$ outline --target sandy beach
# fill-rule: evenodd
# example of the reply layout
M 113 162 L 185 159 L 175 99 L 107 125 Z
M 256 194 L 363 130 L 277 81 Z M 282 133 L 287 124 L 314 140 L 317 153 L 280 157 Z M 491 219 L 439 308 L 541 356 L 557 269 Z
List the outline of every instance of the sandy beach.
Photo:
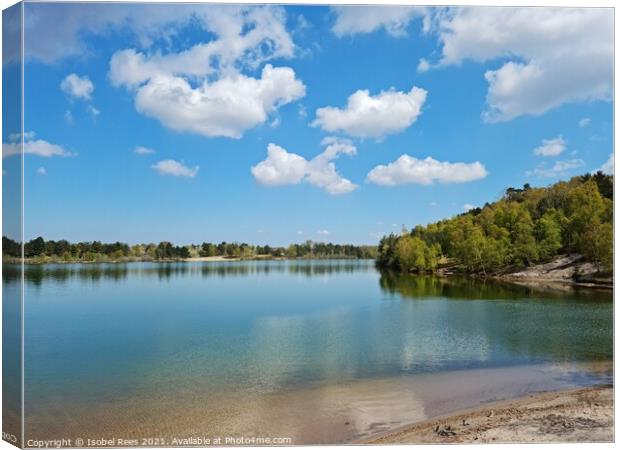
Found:
M 613 442 L 613 387 L 609 385 L 591 387 L 532 395 L 514 400 L 500 402 L 450 415 L 435 418 L 366 439 L 356 443 L 373 444 L 403 444 L 426 443 L 442 444 L 455 443 L 501 443 L 554 442 Z

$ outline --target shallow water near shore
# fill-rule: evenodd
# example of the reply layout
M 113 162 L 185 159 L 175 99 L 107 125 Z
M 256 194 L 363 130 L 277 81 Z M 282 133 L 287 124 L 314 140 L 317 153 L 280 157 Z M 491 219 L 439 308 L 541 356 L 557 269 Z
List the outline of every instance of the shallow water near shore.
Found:
M 376 271 L 373 261 L 264 261 L 26 266 L 25 343 L 26 386 L 25 391 L 26 438 L 166 438 L 188 438 L 194 436 L 257 436 L 290 437 L 293 443 L 343 443 L 415 421 L 488 402 L 541 391 L 612 382 L 612 292 L 589 289 L 541 289 L 463 279 L 419 277 Z M 4 294 L 20 287 L 9 266 L 4 268 Z

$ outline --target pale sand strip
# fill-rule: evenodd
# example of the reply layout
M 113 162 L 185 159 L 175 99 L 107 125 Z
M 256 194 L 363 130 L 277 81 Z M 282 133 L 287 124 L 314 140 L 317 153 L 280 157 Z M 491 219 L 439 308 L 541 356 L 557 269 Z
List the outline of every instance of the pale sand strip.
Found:
M 428 420 L 374 436 L 357 442 L 365 444 L 463 443 L 590 442 L 612 442 L 614 438 L 613 425 L 613 386 L 606 385 L 555 392 L 548 392 L 520 398 L 515 400 L 498 402 L 469 410 Z

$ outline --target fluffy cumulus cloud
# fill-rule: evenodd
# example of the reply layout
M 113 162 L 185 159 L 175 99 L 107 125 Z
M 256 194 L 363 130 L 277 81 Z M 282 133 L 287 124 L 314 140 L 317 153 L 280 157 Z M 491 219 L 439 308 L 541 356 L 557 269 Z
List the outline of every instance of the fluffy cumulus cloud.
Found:
M 609 156 L 605 163 L 598 169 L 604 173 L 611 175 L 615 174 L 614 173 L 614 157 L 613 153 L 609 155 Z
M 557 137 L 552 139 L 544 139 L 541 145 L 535 148 L 533 152 L 535 156 L 557 156 L 566 150 L 566 142 L 561 135 Z
M 418 70 L 423 72 L 433 68 L 460 64 L 466 60 L 490 63 L 496 66 L 484 74 L 488 83 L 487 108 L 482 117 L 489 122 L 507 121 L 523 115 L 539 115 L 566 103 L 611 99 L 613 74 L 613 8 L 561 8 L 543 7 L 529 8 L 489 7 L 422 8 L 408 12 L 406 8 L 340 7 L 335 9 L 336 19 L 333 30 L 338 36 L 373 32 L 383 27 L 393 36 L 402 36 L 411 20 L 418 16 L 423 17 L 424 32 L 437 38 L 440 47 L 439 56 L 434 62 L 425 57 L 419 61 Z
M 48 158 L 53 157 L 67 157 L 76 156 L 76 153 L 67 150 L 61 146 L 41 139 L 37 139 L 35 132 L 25 132 L 24 136 L 23 153 L 35 155 Z M 11 134 L 9 137 L 10 142 L 2 144 L 2 156 L 4 158 L 19 154 L 22 152 L 21 139 L 21 134 Z
M 317 126 L 328 132 L 343 132 L 355 137 L 364 138 L 374 138 L 379 139 L 389 134 L 401 132 L 413 124 L 419 116 L 427 95 L 425 90 L 414 86 L 408 93 L 394 90 L 383 91 L 375 96 L 370 95 L 369 90 L 359 90 L 348 97 L 346 108 L 333 107 L 329 106 L 317 109 L 316 118 L 311 124 Z
M 157 119 L 164 125 L 174 130 L 191 132 L 210 137 L 220 136 L 239 139 L 245 131 L 263 123 L 281 106 L 305 96 L 305 85 L 297 78 L 293 69 L 286 67 L 275 67 L 265 64 L 258 79 L 244 74 L 245 69 L 255 70 L 271 59 L 293 57 L 295 47 L 286 28 L 286 18 L 284 8 L 269 6 L 210 6 L 208 14 L 200 14 L 198 22 L 215 37 L 178 52 L 142 52 L 135 49 L 120 50 L 113 55 L 110 62 L 109 78 L 114 85 L 124 87 L 135 94 L 135 106 L 139 112 Z
M 199 166 L 189 167 L 180 162 L 171 159 L 160 161 L 153 165 L 151 167 L 161 175 L 168 175 L 172 176 L 193 178 L 197 175 L 199 170 Z
M 159 75 L 172 75 L 190 77 L 203 77 L 221 72 L 234 72 L 243 67 L 256 68 L 274 58 L 291 58 L 294 54 L 295 46 L 286 28 L 286 16 L 283 8 L 268 6 L 219 6 L 209 5 L 208 14 L 201 15 L 199 22 L 204 30 L 214 34 L 215 38 L 207 42 L 202 42 L 182 51 L 166 53 L 157 52 L 151 53 L 128 49 L 118 51 L 112 57 L 110 63 L 110 78 L 114 84 L 135 86 Z
M 263 185 L 274 186 L 292 184 L 296 184 L 302 181 L 306 174 L 307 160 L 299 155 L 289 152 L 283 148 L 273 143 L 268 143 L 268 153 L 267 158 L 251 168 L 251 171 L 256 180 Z
M 374 184 L 385 186 L 392 186 L 411 183 L 429 185 L 435 182 L 442 183 L 460 183 L 474 181 L 486 177 L 488 173 L 485 167 L 480 162 L 468 163 L 459 162 L 455 163 L 438 161 L 430 157 L 420 159 L 404 154 L 395 161 L 385 165 L 380 165 L 371 170 L 367 177 L 367 181 Z
M 482 62 L 502 60 L 498 67 L 486 72 L 485 77 L 488 83 L 487 102 L 488 107 L 483 117 L 489 122 L 506 121 L 524 115 L 540 115 L 565 103 L 611 99 L 613 72 L 613 10 L 609 8 L 552 8 L 544 7 L 528 8 L 484 7 L 469 8 L 463 7 L 435 13 L 430 28 L 437 36 L 441 46 L 441 55 L 437 63 L 431 64 L 426 60 L 421 61 L 420 69 L 425 70 L 431 67 L 458 65 L 467 60 Z
M 531 171 L 526 172 L 527 176 L 533 175 L 542 178 L 549 178 L 565 176 L 576 169 L 584 166 L 585 164 L 583 160 L 579 159 L 572 159 L 568 160 L 556 161 L 551 167 L 543 163 Z
M 324 151 L 313 159 L 308 160 L 273 143 L 268 144 L 268 153 L 267 158 L 251 168 L 252 175 L 260 184 L 268 186 L 288 185 L 306 182 L 318 187 L 333 195 L 345 194 L 355 190 L 358 186 L 338 173 L 333 161 L 343 154 L 352 156 L 356 154 L 356 147 L 348 140 L 329 137 L 324 139 L 322 143 L 325 147 Z
M 90 100 L 94 90 L 94 86 L 90 79 L 86 76 L 81 77 L 74 73 L 71 73 L 63 79 L 60 85 L 61 90 L 73 99 L 86 100 Z
M 338 6 L 331 8 L 336 17 L 332 29 L 335 35 L 340 37 L 362 33 L 369 33 L 382 28 L 390 35 L 396 37 L 401 37 L 406 35 L 407 28 L 411 20 L 416 17 L 425 17 L 425 9 L 421 7 L 381 6 Z
M 266 121 L 269 115 L 281 105 L 302 97 L 305 93 L 305 85 L 296 79 L 293 69 L 283 67 L 275 68 L 268 64 L 263 69 L 259 79 L 237 74 L 226 76 L 214 82 L 204 81 L 200 86 L 195 88 L 184 78 L 172 76 L 157 76 L 137 90 L 135 98 L 136 109 L 143 114 L 158 119 L 163 125 L 178 131 L 187 131 L 211 137 L 218 136 L 240 138 L 244 132 Z

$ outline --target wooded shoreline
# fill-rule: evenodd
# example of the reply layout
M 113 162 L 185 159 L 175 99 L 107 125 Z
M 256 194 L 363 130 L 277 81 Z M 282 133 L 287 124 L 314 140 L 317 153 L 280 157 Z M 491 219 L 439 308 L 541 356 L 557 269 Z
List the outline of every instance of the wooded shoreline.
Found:
M 413 271 L 403 274 L 399 271 L 383 268 L 372 258 L 340 257 L 310 257 L 298 258 L 265 256 L 246 258 L 224 257 L 200 257 L 181 259 L 167 259 L 159 260 L 130 258 L 132 259 L 97 261 L 34 261 L 26 260 L 24 264 L 28 266 L 63 265 L 77 264 L 82 265 L 112 264 L 117 265 L 149 262 L 152 263 L 195 263 L 214 262 L 229 263 L 249 261 L 356 261 L 375 261 L 378 270 L 415 277 L 420 276 L 432 276 L 440 278 L 470 278 L 481 282 L 492 281 L 538 288 L 562 289 L 570 286 L 577 287 L 603 289 L 613 289 L 613 273 L 609 272 L 603 276 L 593 268 L 591 263 L 584 262 L 580 255 L 564 255 L 549 263 L 530 267 L 526 270 L 482 274 L 478 273 L 469 273 L 456 270 L 454 266 L 443 267 L 431 273 Z M 5 257 L 3 263 L 13 265 L 20 264 L 20 260 Z
M 120 259 L 106 259 L 89 261 L 83 260 L 67 260 L 52 258 L 42 260 L 42 259 L 25 258 L 23 261 L 25 265 L 67 264 L 83 264 L 87 265 L 96 264 L 122 264 L 146 262 L 157 263 L 185 263 L 208 262 L 230 262 L 253 261 L 292 261 L 315 260 L 374 260 L 374 258 L 365 257 L 343 256 L 323 256 L 301 257 L 281 257 L 266 255 L 268 256 L 236 257 L 223 257 L 219 256 L 209 257 L 169 258 L 160 259 L 128 257 Z M 3 257 L 3 264 L 21 264 L 21 258 Z
M 526 184 L 522 189 L 508 188 L 501 199 L 450 218 L 383 237 L 379 244 L 378 266 L 406 272 L 447 274 L 456 273 L 484 278 L 491 277 L 525 279 L 555 279 L 564 280 L 586 278 L 585 282 L 598 282 L 611 277 L 613 269 L 613 177 L 599 172 L 594 175 L 588 174 L 544 188 L 534 188 Z
M 130 245 L 122 242 L 106 243 L 95 241 L 72 243 L 66 240 L 46 240 L 40 236 L 27 242 L 23 245 L 5 236 L 3 236 L 3 263 L 22 263 L 22 257 L 25 264 L 65 263 L 89 263 L 153 261 L 157 262 L 215 260 L 226 261 L 237 260 L 280 259 L 376 259 L 378 246 L 368 245 L 336 244 L 330 243 L 307 241 L 282 247 L 234 242 L 192 244 L 180 246 L 176 246 L 167 241 Z
M 98 241 L 71 243 L 65 240 L 46 240 L 40 237 L 22 244 L 3 236 L 3 263 L 32 264 L 165 262 L 336 259 L 374 259 L 380 269 L 443 276 L 455 275 L 520 283 L 557 283 L 613 288 L 613 177 L 600 172 L 588 174 L 542 188 L 534 188 L 527 184 L 522 189 L 508 188 L 500 200 L 444 220 L 382 237 L 378 246 L 341 244 L 307 241 L 282 247 L 232 242 L 192 244 L 177 247 L 169 242 L 129 245 L 121 242 L 103 243 Z

